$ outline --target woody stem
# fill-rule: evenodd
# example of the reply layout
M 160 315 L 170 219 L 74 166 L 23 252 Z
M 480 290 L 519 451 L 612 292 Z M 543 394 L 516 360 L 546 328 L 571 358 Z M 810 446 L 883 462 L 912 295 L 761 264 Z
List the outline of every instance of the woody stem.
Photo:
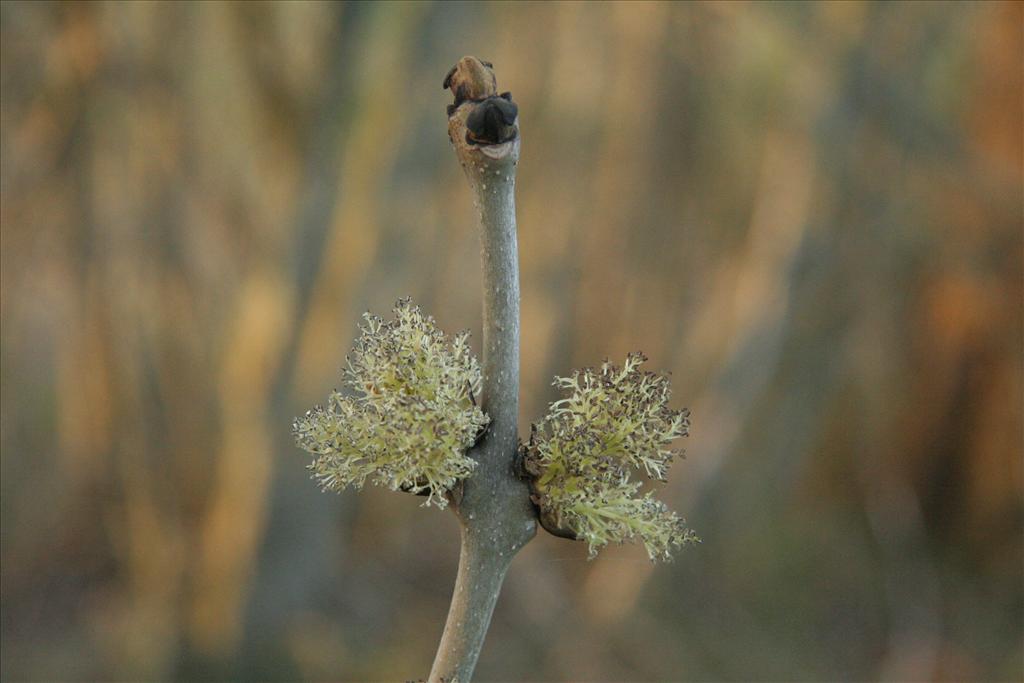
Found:
M 464 482 L 461 498 L 454 506 L 463 530 L 459 566 L 447 621 L 429 679 L 431 683 L 458 681 L 466 683 L 472 676 L 508 566 L 516 552 L 536 535 L 536 515 L 530 502 L 528 486 L 512 471 L 518 443 L 519 341 L 519 283 L 514 189 L 519 150 L 518 136 L 510 142 L 492 145 L 474 145 L 466 141 L 465 120 L 479 103 L 469 101 L 461 104 L 449 117 L 449 130 L 458 158 L 467 175 L 479 211 L 483 277 L 483 387 L 480 404 L 491 420 L 487 433 L 470 454 L 478 463 L 473 475 Z

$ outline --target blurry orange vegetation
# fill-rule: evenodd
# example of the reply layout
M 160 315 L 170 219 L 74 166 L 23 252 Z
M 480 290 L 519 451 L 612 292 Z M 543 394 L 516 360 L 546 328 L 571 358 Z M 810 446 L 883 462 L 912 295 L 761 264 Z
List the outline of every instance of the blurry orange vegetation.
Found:
M 543 537 L 516 559 L 480 671 L 481 677 L 598 679 L 837 678 L 1016 678 L 1021 674 L 1022 363 L 1022 4 L 628 4 L 22 3 L 2 5 L 2 248 L 0 252 L 3 679 L 417 678 L 432 654 L 454 568 L 454 521 L 391 493 L 323 497 L 306 477 L 288 431 L 291 417 L 335 387 L 361 311 L 384 312 L 409 293 L 449 331 L 479 327 L 479 266 L 473 212 L 445 138 L 442 76 L 462 53 L 487 57 L 521 106 L 524 143 L 519 185 L 523 298 L 523 430 L 554 397 L 550 377 L 640 348 L 673 377 L 676 406 L 694 410 L 688 457 L 663 496 L 706 540 L 668 568 L 651 569 L 639 549 L 614 549 L 590 564 L 582 547 Z

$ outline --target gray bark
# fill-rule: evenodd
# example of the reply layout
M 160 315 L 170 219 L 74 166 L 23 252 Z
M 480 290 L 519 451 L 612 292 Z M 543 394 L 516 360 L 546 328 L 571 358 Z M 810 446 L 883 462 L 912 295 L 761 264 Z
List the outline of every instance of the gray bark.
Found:
M 465 120 L 477 103 L 465 102 L 449 117 L 449 131 L 458 158 L 468 177 L 479 213 L 483 276 L 483 372 L 482 409 L 492 418 L 487 433 L 470 454 L 479 462 L 473 476 L 466 479 L 452 504 L 462 525 L 462 540 L 458 572 L 448 618 L 430 676 L 431 683 L 470 681 L 505 574 L 513 557 L 536 533 L 536 518 L 527 486 L 513 471 L 518 443 L 519 339 L 519 283 L 514 189 L 520 139 L 501 144 L 477 146 L 466 142 Z

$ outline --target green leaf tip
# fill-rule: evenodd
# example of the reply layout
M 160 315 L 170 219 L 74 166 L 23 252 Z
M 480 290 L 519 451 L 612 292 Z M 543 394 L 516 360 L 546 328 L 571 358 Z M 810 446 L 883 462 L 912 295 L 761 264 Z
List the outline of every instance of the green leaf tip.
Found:
M 477 463 L 466 455 L 490 420 L 476 404 L 475 397 L 481 387 L 480 365 L 467 346 L 468 332 L 448 337 L 406 297 L 395 304 L 393 319 L 386 321 L 368 313 L 342 375 L 352 396 L 333 391 L 326 407 L 318 406 L 294 421 L 293 430 L 298 445 L 315 456 L 309 468 L 324 490 L 339 491 L 351 485 L 359 490 L 367 480 L 389 488 L 428 496 L 425 505 L 447 506 L 447 494 L 457 482 L 471 475 Z

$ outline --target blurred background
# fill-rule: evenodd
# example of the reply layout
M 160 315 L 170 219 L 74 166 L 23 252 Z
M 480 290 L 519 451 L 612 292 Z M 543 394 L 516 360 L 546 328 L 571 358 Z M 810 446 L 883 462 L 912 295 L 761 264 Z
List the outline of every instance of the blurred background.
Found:
M 650 565 L 642 547 L 611 548 L 589 563 L 584 546 L 541 534 L 513 563 L 477 672 L 479 680 L 1019 680 L 1024 676 L 1022 548 L 1022 4 L 978 3 L 809 4 L 83 3 L 4 2 L 0 9 L 2 72 L 2 354 L 2 671 L 3 680 L 402 680 L 426 677 L 444 622 L 458 558 L 458 526 L 452 514 L 419 507 L 422 500 L 376 489 L 333 495 L 318 492 L 290 435 L 290 422 L 332 390 L 364 309 L 386 314 L 397 297 L 411 295 L 450 332 L 480 327 L 479 251 L 471 196 L 447 141 L 443 76 L 463 53 L 488 58 L 520 106 L 523 144 L 518 183 L 523 299 L 522 434 L 554 398 L 551 376 L 642 348 L 652 369 L 672 371 L 676 406 L 693 410 L 693 436 L 662 495 L 705 540 L 667 565 Z

